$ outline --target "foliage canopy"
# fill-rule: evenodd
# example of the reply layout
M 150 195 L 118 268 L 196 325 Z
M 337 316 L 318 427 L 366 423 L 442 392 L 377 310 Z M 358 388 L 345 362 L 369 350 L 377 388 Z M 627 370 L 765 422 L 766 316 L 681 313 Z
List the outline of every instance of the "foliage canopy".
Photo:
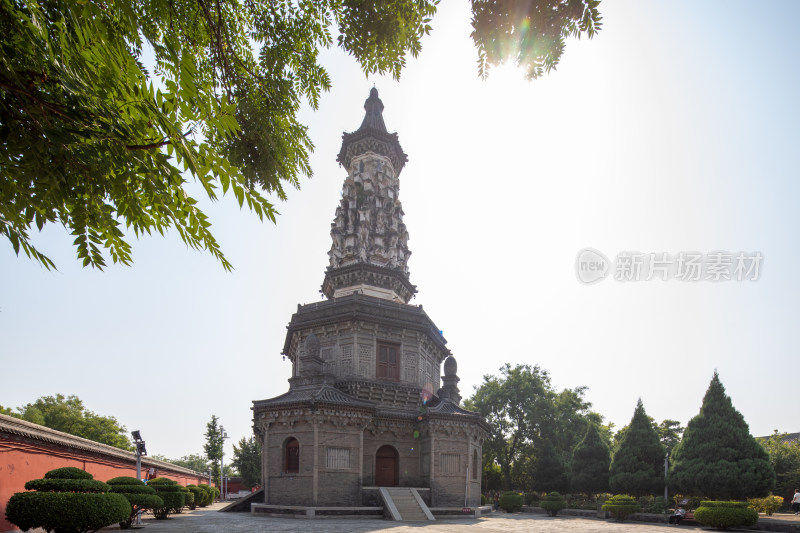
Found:
M 775 493 L 787 499 L 791 499 L 795 489 L 800 486 L 800 441 L 786 439 L 786 434 L 781 434 L 776 431 L 768 440 L 760 442 L 768 454 L 770 463 L 776 473 L 776 480 Z
M 0 0 L 0 119 L 0 230 L 18 255 L 21 251 L 50 269 L 56 265 L 31 242 L 30 230 L 58 222 L 72 234 L 78 257 L 85 265 L 103 269 L 107 260 L 131 264 L 130 237 L 175 229 L 189 247 L 208 250 L 227 269 L 232 268 L 209 229 L 211 223 L 187 190 L 192 179 L 211 201 L 228 192 L 262 219 L 274 221 L 277 213 L 269 195 L 285 200 L 285 187 L 299 187 L 300 175 L 311 175 L 308 155 L 314 146 L 297 116 L 303 101 L 316 110 L 322 92 L 331 89 L 330 75 L 319 62 L 319 51 L 336 45 L 354 57 L 365 73 L 389 73 L 397 79 L 408 58 L 421 52 L 421 38 L 428 33 L 438 0 L 402 0 L 363 2 L 357 0 L 245 1 L 176 0 L 167 2 L 40 0 Z M 593 35 L 600 27 L 599 0 L 551 0 L 530 3 L 473 1 L 473 38 L 478 49 L 480 74 L 485 76 L 489 66 L 511 58 L 535 78 L 556 67 L 567 36 Z
M 584 400 L 585 386 L 558 392 L 553 388 L 549 373 L 538 366 L 520 365 L 513 368 L 508 363 L 500 368 L 500 376 L 485 375 L 482 382 L 471 398 L 465 401 L 466 408 L 479 412 L 492 428 L 484 444 L 484 464 L 497 463 L 500 467 L 505 488 L 511 488 L 514 468 L 524 465 L 523 470 L 529 471 L 532 465 L 528 465 L 531 454 L 537 454 L 547 441 L 551 443 L 562 460 L 570 454 L 572 449 L 582 436 L 589 420 L 600 420 L 600 416 L 590 410 L 592 404 Z
M 243 483 L 246 487 L 251 488 L 261 483 L 261 470 L 262 462 L 261 447 L 254 435 L 248 439 L 242 438 L 238 443 L 233 445 L 233 456 L 232 465 L 238 471 Z
M 39 398 L 34 402 L 17 408 L 15 413 L 7 411 L 9 415 L 56 430 L 126 450 L 130 451 L 134 449 L 127 436 L 127 430 L 112 416 L 108 417 L 99 415 L 85 408 L 82 401 L 75 395 L 65 396 L 60 393 L 55 396 L 44 396 Z

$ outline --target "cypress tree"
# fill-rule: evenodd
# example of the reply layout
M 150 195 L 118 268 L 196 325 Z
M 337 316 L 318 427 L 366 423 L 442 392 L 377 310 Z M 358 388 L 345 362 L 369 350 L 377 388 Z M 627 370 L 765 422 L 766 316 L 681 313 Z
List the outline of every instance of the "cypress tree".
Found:
M 567 492 L 569 487 L 569 480 L 564 462 L 550 441 L 545 441 L 541 450 L 537 455 L 534 461 L 533 468 L 533 486 L 534 490 L 542 492 Z
M 670 473 L 670 487 L 682 493 L 705 496 L 714 499 L 740 499 L 766 496 L 775 485 L 775 473 L 766 452 L 750 434 L 748 426 L 743 417 L 734 407 L 715 371 L 698 415 L 688 422 L 682 441 L 674 448 Z
M 575 447 L 573 451 L 571 486 L 573 492 L 592 494 L 608 491 L 609 483 L 609 470 L 611 459 L 610 449 L 606 443 L 602 440 L 595 424 L 588 422 L 586 432 L 583 438 Z
M 630 494 L 636 496 L 643 496 L 662 492 L 664 485 L 664 464 L 665 450 L 644 409 L 641 399 L 639 399 L 631 421 L 620 442 L 619 448 L 614 455 L 611 463 L 609 481 L 611 491 L 620 494 Z

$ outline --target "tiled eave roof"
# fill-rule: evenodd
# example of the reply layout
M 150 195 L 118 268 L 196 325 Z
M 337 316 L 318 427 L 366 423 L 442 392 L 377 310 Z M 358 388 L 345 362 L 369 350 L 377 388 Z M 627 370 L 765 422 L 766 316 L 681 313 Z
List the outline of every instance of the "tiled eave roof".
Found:
M 781 442 L 787 444 L 796 444 L 800 443 L 800 432 L 796 433 L 785 433 L 779 434 L 781 438 Z M 774 435 L 758 437 L 756 438 L 761 441 L 766 441 L 773 437 Z
M 52 429 L 10 416 L 0 414 L 0 440 L 8 440 L 8 436 L 28 439 L 51 445 L 61 446 L 73 450 L 111 457 L 134 463 L 136 459 L 135 453 Z M 170 463 L 142 456 L 142 465 L 159 469 L 164 469 L 183 474 L 194 476 L 204 476 L 204 474 Z
M 349 407 L 357 407 L 371 409 L 375 407 L 374 403 L 356 398 L 344 393 L 329 385 L 326 385 L 321 388 L 317 389 L 308 388 L 291 390 L 284 394 L 274 398 L 263 400 L 253 402 L 254 408 L 265 408 L 290 405 L 313 404 L 318 404 L 335 405 Z

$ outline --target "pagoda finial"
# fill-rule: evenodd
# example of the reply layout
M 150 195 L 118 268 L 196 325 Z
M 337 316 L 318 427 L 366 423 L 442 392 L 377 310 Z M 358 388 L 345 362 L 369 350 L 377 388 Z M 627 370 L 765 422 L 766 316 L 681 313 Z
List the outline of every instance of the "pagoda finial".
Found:
M 365 102 L 364 107 L 366 114 L 358 131 L 369 129 L 373 129 L 382 132 L 387 132 L 387 130 L 382 115 L 382 113 L 384 106 L 378 95 L 378 91 L 373 85 L 368 98 Z

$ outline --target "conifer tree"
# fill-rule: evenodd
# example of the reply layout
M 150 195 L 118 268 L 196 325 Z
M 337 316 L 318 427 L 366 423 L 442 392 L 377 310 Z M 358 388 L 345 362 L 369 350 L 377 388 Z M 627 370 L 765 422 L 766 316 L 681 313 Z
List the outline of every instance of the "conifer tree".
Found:
M 609 472 L 611 457 L 609 446 L 602 439 L 595 424 L 589 423 L 584 437 L 575 447 L 573 451 L 572 465 L 571 488 L 573 492 L 592 494 L 609 491 Z
M 664 465 L 665 450 L 644 409 L 641 399 L 639 399 L 631 421 L 620 442 L 619 448 L 614 455 L 611 463 L 609 481 L 611 491 L 620 494 L 630 494 L 636 496 L 641 496 L 659 493 L 663 490 L 664 484 L 663 463 Z
M 673 450 L 670 477 L 670 488 L 683 493 L 705 496 L 712 499 L 738 499 L 766 496 L 775 484 L 775 473 L 769 461 L 768 455 L 749 432 L 749 428 L 743 417 L 734 407 L 715 371 L 698 415 L 689 421 L 682 440 Z
M 548 439 L 544 444 L 534 460 L 533 469 L 533 486 L 534 490 L 542 492 L 567 492 L 569 487 L 569 480 L 565 463 L 552 444 Z

